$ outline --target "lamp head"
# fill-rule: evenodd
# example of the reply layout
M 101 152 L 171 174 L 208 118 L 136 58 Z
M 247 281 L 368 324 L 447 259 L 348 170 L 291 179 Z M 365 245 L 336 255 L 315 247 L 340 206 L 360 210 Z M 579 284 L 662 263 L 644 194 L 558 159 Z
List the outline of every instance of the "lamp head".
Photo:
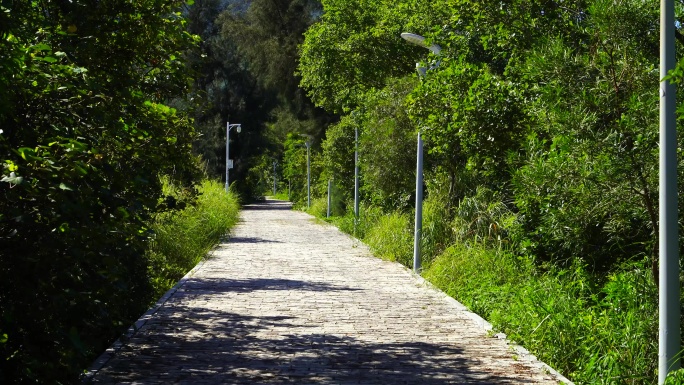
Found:
M 237 133 L 240 133 L 241 131 L 241 125 L 238 125 L 236 128 Z
M 426 48 L 432 51 L 435 55 L 439 55 L 441 51 L 441 47 L 436 44 L 427 45 L 425 37 L 416 34 L 404 32 L 400 36 L 404 39 L 410 43 L 416 45 Z

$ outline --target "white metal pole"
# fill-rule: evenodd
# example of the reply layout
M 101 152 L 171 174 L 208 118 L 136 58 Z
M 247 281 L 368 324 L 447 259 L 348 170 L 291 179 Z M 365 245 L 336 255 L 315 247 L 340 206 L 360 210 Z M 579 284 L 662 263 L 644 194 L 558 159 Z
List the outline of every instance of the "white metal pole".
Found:
M 332 179 L 329 179 L 328 184 L 328 190 L 327 209 L 327 217 L 328 219 L 331 215 L 331 191 Z
M 310 196 L 310 144 L 307 140 L 306 144 L 307 152 L 307 208 L 310 208 L 311 201 Z
M 226 180 L 225 185 L 225 191 L 229 193 L 229 138 L 230 126 L 229 122 L 227 122 L 226 131 L 227 138 L 226 139 L 226 160 L 225 169 L 226 167 L 225 173 L 226 171 L 225 180 Z
M 354 202 L 354 206 L 355 222 L 357 222 L 359 218 L 359 172 L 358 149 L 358 125 L 355 128 L 355 179 Z
M 671 82 L 662 80 L 675 65 L 675 35 L 674 0 L 661 0 L 660 43 L 660 167 L 659 181 L 660 185 L 659 224 L 659 292 L 659 374 L 658 383 L 663 384 L 668 373 L 680 368 L 679 352 L 680 348 L 680 300 L 678 238 L 677 158 L 676 115 L 675 86 Z
M 274 198 L 276 194 L 276 169 L 277 163 L 275 160 L 273 163 L 273 194 Z
M 417 146 L 417 157 L 416 182 L 415 220 L 414 243 L 414 272 L 420 275 L 421 265 L 421 248 L 422 216 L 423 194 L 423 143 L 420 130 L 418 133 Z

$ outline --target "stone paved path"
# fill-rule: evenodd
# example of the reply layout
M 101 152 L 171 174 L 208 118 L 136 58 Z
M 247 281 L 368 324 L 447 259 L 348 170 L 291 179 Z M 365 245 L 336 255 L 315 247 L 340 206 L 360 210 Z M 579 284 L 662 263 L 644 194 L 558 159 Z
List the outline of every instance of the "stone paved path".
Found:
M 147 384 L 544 384 L 557 384 L 559 377 L 549 373 L 534 357 L 518 354 L 502 339 L 490 335 L 474 315 L 397 264 L 373 258 L 367 248 L 330 226 L 316 223 L 309 215 L 291 210 L 284 202 L 268 201 L 262 204 L 245 207 L 239 224 L 228 241 L 220 245 L 211 258 L 196 268 L 152 310 L 137 323 L 138 330 L 102 356 L 95 365 L 86 382 L 107 384 L 124 383 Z

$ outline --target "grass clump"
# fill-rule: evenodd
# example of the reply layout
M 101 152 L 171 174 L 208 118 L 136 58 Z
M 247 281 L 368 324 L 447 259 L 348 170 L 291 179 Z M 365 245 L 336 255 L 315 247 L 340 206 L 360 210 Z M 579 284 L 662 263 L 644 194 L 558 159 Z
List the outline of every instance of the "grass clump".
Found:
M 646 263 L 631 263 L 608 275 L 606 279 L 599 280 L 587 273 L 585 268 L 579 265 L 570 269 L 550 268 L 544 272 L 527 258 L 519 257 L 503 249 L 486 248 L 480 245 L 455 245 L 439 256 L 425 272 L 425 278 L 491 322 L 495 328 L 504 332 L 513 340 L 527 348 L 544 361 L 578 383 L 607 384 L 641 384 L 654 382 L 655 377 L 657 350 L 657 290 L 650 279 Z
M 232 193 L 227 194 L 221 184 L 215 181 L 205 180 L 197 187 L 196 198 L 191 192 L 179 190 L 168 181 L 164 181 L 164 189 L 168 199 L 181 205 L 188 201 L 183 209 L 163 212 L 157 215 L 151 227 L 154 234 L 147 253 L 149 261 L 149 271 L 156 299 L 169 289 L 204 257 L 237 222 L 239 210 L 238 201 Z
M 402 263 L 406 266 L 411 266 L 413 257 L 412 253 L 413 237 L 410 226 L 410 218 L 405 214 L 395 212 L 387 215 L 380 216 L 373 226 L 370 227 L 363 238 L 363 241 L 371 248 L 375 255 L 381 258 Z
M 309 214 L 324 220 L 327 219 L 327 198 L 322 197 L 320 198 L 316 198 L 312 199 L 310 207 L 303 210 Z

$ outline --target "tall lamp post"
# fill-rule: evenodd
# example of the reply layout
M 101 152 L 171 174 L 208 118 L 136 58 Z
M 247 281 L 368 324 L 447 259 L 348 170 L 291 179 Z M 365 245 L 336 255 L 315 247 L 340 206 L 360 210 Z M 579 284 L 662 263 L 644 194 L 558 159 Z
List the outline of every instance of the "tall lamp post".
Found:
M 416 178 L 416 192 L 415 215 L 414 242 L 414 272 L 420 275 L 421 267 L 421 250 L 420 246 L 422 229 L 423 184 L 423 143 L 420 128 L 417 137 L 417 155 Z M 411 33 L 402 33 L 401 37 L 410 43 L 426 48 L 433 52 L 435 55 L 439 55 L 441 51 L 441 46 L 434 44 L 428 45 L 425 41 L 425 37 Z M 427 69 L 421 66 L 417 62 L 416 68 L 420 77 L 426 76 Z
M 307 140 L 305 143 L 307 150 L 307 208 L 310 208 L 311 201 L 310 196 L 310 182 L 311 178 L 310 167 L 310 151 L 311 143 Z
M 229 169 L 233 168 L 233 164 L 229 156 L 229 145 L 230 141 L 229 137 L 231 128 L 236 128 L 237 133 L 241 133 L 241 124 L 230 124 L 228 121 L 226 131 L 227 134 L 226 139 L 226 174 L 225 191 L 229 193 Z
M 670 70 L 675 68 L 675 23 L 674 0 L 661 0 L 660 23 L 660 125 L 659 216 L 660 227 L 659 234 L 659 350 L 658 384 L 664 384 L 668 373 L 680 368 L 680 303 L 678 217 L 676 113 L 675 86 L 668 80 L 663 80 Z

